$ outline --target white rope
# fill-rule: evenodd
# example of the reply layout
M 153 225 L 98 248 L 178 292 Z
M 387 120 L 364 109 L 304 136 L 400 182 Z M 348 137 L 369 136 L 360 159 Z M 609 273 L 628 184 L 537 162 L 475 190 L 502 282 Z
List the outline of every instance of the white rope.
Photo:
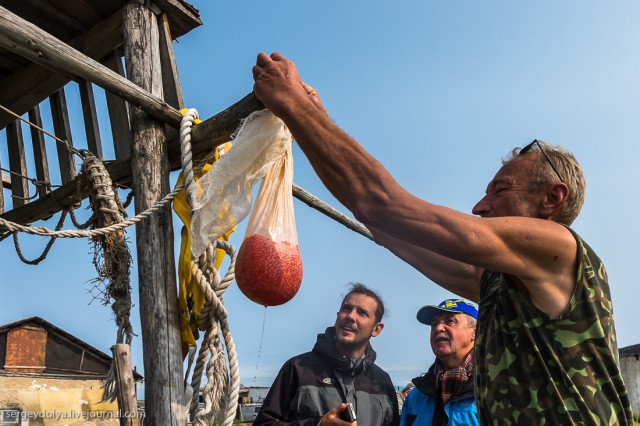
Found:
M 206 251 L 197 261 L 191 259 L 191 273 L 205 297 L 205 304 L 198 319 L 198 328 L 206 330 L 202 342 L 192 377 L 191 388 L 186 390 L 185 396 L 192 392 L 192 401 L 185 401 L 185 405 L 190 404 L 191 418 L 195 425 L 208 425 L 212 423 L 214 415 L 226 405 L 225 417 L 222 426 L 231 426 L 235 418 L 240 387 L 239 370 L 235 348 L 227 319 L 227 312 L 222 299 L 223 294 L 235 277 L 235 266 L 236 252 L 232 245 L 225 241 L 217 240 L 214 245 L 209 244 Z M 191 148 L 191 132 L 194 121 L 198 118 L 198 112 L 194 109 L 189 109 L 183 116 L 180 129 L 181 154 L 186 200 L 192 209 L 195 189 Z M 221 282 L 217 269 L 214 267 L 216 247 L 225 250 L 231 259 L 227 273 Z M 198 409 L 200 384 L 204 372 L 207 377 L 207 383 L 203 391 L 204 405 L 203 409 Z M 226 366 L 220 340 L 220 333 L 225 343 L 229 365 L 229 372 Z
M 184 186 L 180 185 L 173 190 L 147 210 L 135 216 L 128 220 L 105 227 L 91 230 L 51 230 L 45 227 L 32 227 L 23 225 L 1 218 L 0 219 L 0 225 L 4 226 L 11 232 L 23 232 L 28 234 L 54 237 L 59 238 L 92 238 L 98 236 L 104 236 L 117 231 L 122 230 L 136 223 L 143 221 L 160 210 L 167 204 L 171 202 Z

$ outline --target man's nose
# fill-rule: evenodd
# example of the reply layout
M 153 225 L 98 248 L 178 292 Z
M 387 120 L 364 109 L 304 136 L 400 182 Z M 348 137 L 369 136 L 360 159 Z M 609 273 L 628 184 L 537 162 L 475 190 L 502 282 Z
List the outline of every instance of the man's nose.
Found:
M 351 320 L 355 321 L 356 315 L 356 311 L 354 308 L 347 313 L 346 318 L 350 319 Z
M 442 332 L 444 332 L 444 324 L 443 322 L 440 322 L 432 324 L 432 335 L 434 335 L 434 336 Z
M 472 213 L 475 215 L 481 216 L 485 213 L 489 211 L 489 206 L 490 208 L 487 198 L 488 198 L 488 194 L 487 194 L 480 199 L 472 209 Z

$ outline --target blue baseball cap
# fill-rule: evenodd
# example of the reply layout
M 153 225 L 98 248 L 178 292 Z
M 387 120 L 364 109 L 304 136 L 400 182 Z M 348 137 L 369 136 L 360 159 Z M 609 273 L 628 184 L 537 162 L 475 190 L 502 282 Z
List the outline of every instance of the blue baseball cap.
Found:
M 426 305 L 419 309 L 416 316 L 418 321 L 427 325 L 431 325 L 431 322 L 436 315 L 443 313 L 464 313 L 476 319 L 478 312 L 476 307 L 470 302 L 464 299 L 446 299 L 437 306 L 431 305 Z

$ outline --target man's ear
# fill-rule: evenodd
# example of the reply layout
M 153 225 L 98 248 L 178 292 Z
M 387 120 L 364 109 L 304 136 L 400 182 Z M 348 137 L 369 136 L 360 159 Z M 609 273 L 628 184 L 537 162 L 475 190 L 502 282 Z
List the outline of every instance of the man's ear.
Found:
M 371 336 L 372 337 L 376 337 L 381 332 L 384 327 L 384 325 L 381 321 L 374 326 Z
M 540 215 L 541 218 L 546 219 L 550 218 L 560 210 L 566 201 L 569 193 L 569 190 L 567 185 L 563 183 L 557 183 L 548 188 L 542 203 Z

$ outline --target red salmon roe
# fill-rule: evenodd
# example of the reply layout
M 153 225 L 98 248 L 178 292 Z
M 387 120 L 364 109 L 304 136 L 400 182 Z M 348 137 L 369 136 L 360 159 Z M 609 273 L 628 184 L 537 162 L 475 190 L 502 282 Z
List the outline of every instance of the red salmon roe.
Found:
M 275 242 L 264 235 L 254 234 L 244 239 L 237 256 L 235 267 L 235 275 L 238 286 L 244 295 L 256 303 L 266 306 L 275 306 L 283 304 L 292 299 L 299 289 L 302 279 L 302 264 L 298 246 L 285 241 Z

